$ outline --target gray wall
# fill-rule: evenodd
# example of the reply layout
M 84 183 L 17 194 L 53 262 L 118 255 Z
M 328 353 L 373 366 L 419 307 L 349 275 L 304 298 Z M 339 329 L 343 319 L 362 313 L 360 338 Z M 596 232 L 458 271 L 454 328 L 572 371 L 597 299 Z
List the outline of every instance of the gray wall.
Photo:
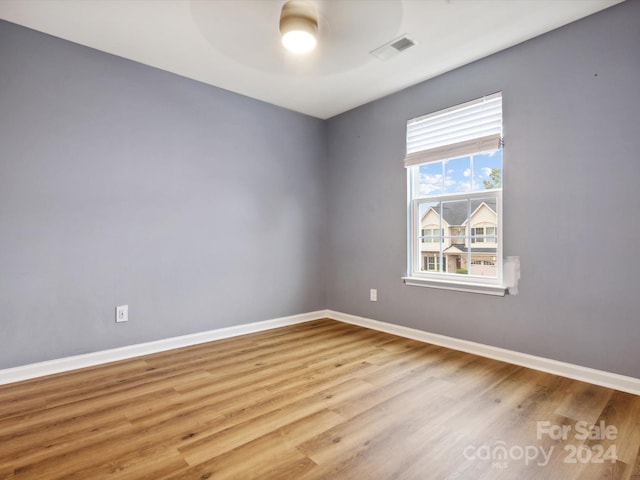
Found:
M 640 377 L 640 324 L 638 276 L 640 262 L 640 162 L 638 144 L 640 137 L 640 1 L 625 3 L 495 55 L 334 118 L 328 122 L 329 182 L 329 234 L 328 303 L 332 309 L 401 325 L 632 376 Z M 520 255 L 522 270 L 519 295 L 504 298 L 403 286 L 401 280 L 406 268 L 406 182 L 404 160 L 405 120 L 501 90 L 503 95 L 505 145 L 504 240 L 506 255 Z M 369 288 L 378 288 L 378 303 L 368 302 Z
M 614 372 L 640 377 L 640 315 L 636 310 L 640 236 L 640 162 L 638 156 L 640 89 L 640 1 L 625 3 L 501 53 L 323 122 L 0 21 L 0 368 L 326 308 Z M 518 296 L 504 298 L 403 286 L 400 279 L 406 272 L 406 183 L 403 163 L 406 120 L 502 89 L 505 127 L 505 254 L 521 257 L 523 275 Z M 114 306 L 129 303 L 131 322 L 115 325 Z M 379 302 L 368 302 L 368 288 L 378 288 Z
M 325 126 L 324 122 L 0 21 L 0 369 L 7 367 L 325 308 L 326 164 Z M 115 325 L 115 305 L 129 304 L 130 323 Z

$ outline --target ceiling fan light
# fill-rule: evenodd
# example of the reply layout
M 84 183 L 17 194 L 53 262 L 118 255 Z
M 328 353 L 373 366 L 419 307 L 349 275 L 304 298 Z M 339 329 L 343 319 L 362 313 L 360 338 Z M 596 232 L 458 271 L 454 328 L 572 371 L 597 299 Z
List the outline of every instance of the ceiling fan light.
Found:
M 282 7 L 280 22 L 280 30 L 282 37 L 282 42 L 285 48 L 294 53 L 307 53 L 314 49 L 317 43 L 316 37 L 318 25 L 313 5 L 309 2 L 302 0 L 291 0 Z
M 315 36 L 311 33 L 304 30 L 293 30 L 282 34 L 282 43 L 286 49 L 294 53 L 306 53 L 312 51 L 317 44 Z

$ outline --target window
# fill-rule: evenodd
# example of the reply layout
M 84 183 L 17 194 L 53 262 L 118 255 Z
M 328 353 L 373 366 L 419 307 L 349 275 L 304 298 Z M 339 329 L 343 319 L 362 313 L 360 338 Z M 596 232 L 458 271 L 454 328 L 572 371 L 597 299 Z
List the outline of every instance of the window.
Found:
M 476 227 L 478 228 L 472 228 L 472 234 L 471 232 L 472 238 L 472 243 L 483 243 L 484 241 L 484 228 L 480 227 Z
M 477 227 L 471 229 L 472 243 L 496 243 L 496 227 Z
M 435 271 L 436 269 L 436 257 L 434 256 L 429 256 L 425 257 L 425 269 L 428 271 Z
M 440 256 L 435 254 L 427 254 L 422 257 L 423 261 L 424 271 L 445 271 L 446 267 L 441 260 Z
M 440 237 L 444 235 L 444 230 L 437 228 L 421 228 L 422 243 L 440 243 Z
M 407 125 L 407 156 L 405 160 L 409 190 L 409 212 L 408 273 L 404 280 L 406 284 L 470 291 L 500 295 L 504 295 L 502 268 L 502 199 L 503 177 L 502 132 L 502 93 L 498 93 L 409 121 Z

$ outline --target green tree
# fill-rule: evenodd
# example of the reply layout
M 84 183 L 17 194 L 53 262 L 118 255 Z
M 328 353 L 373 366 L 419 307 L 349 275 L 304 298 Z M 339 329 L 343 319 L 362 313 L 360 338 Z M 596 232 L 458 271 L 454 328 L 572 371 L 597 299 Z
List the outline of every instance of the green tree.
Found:
M 486 189 L 495 189 L 501 187 L 501 168 L 492 168 L 488 180 L 484 180 L 483 183 Z

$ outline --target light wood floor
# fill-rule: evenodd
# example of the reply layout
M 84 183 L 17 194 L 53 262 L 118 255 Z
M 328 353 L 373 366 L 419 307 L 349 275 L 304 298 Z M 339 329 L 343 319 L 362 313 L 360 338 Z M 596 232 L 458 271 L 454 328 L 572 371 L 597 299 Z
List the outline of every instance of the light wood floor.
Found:
M 237 479 L 499 479 L 640 479 L 640 397 L 330 320 L 320 320 L 0 387 L 0 479 Z M 576 439 L 576 422 L 600 425 L 601 421 L 617 430 L 616 439 Z M 547 422 L 552 431 L 565 424 L 571 428 L 565 440 L 555 440 L 545 434 L 537 438 L 536 422 Z M 508 451 L 505 460 L 488 458 L 502 446 Z M 616 451 L 617 462 L 604 461 L 601 454 Z M 545 465 L 541 451 L 552 452 Z

